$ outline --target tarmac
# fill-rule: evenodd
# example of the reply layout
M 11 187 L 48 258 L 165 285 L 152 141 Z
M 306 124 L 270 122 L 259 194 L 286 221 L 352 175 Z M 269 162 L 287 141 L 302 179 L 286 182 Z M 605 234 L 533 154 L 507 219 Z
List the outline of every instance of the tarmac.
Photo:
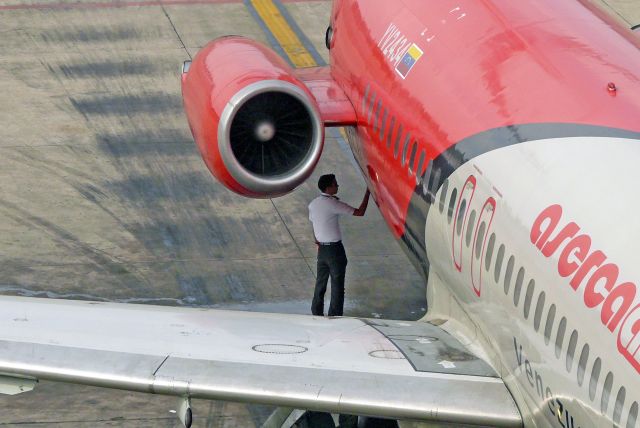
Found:
M 309 314 L 315 273 L 315 247 L 305 207 L 317 193 L 315 184 L 322 173 L 335 172 L 340 183 L 340 199 L 357 206 L 366 188 L 346 143 L 339 132 L 328 132 L 324 153 L 312 177 L 292 194 L 276 199 L 246 199 L 227 190 L 209 174 L 194 145 L 182 108 L 179 74 L 181 64 L 212 39 L 227 34 L 242 34 L 270 45 L 296 67 L 329 62 L 323 39 L 331 8 L 331 1 L 285 0 L 142 0 L 130 1 L 0 0 L 0 294 Z M 341 221 L 349 260 L 345 315 L 418 320 L 426 311 L 425 285 L 395 242 L 373 203 L 365 216 Z M 0 396 L 0 427 L 178 427 L 174 398 L 43 382 L 32 392 L 10 397 Z M 222 402 L 194 401 L 195 427 L 259 427 L 273 410 L 269 407 Z M 635 0 L 607 0 L 604 7 L 627 25 L 640 24 L 640 4 Z

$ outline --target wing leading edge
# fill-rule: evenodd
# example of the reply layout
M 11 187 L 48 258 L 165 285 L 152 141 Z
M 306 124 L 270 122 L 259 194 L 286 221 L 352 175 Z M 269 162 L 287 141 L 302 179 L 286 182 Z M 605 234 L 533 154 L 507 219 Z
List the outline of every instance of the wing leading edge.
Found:
M 491 368 L 443 330 L 428 323 L 341 318 L 331 319 L 306 316 L 257 313 L 11 297 L 0 297 L 0 374 L 186 397 L 261 403 L 323 411 L 394 418 L 507 427 L 522 426 L 521 417 L 507 388 Z

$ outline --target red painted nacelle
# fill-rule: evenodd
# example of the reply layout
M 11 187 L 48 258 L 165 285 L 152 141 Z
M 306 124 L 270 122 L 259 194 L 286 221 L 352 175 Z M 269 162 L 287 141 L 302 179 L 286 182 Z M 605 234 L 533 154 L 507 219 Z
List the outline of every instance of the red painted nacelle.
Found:
M 183 101 L 191 130 L 205 163 L 214 176 L 230 189 L 242 195 L 254 197 L 271 197 L 286 194 L 303 182 L 312 172 L 320 157 L 324 139 L 324 129 L 317 103 L 308 88 L 293 73 L 291 68 L 274 52 L 265 46 L 249 39 L 234 36 L 220 38 L 211 42 L 200 51 L 190 65 L 183 70 L 182 79 Z

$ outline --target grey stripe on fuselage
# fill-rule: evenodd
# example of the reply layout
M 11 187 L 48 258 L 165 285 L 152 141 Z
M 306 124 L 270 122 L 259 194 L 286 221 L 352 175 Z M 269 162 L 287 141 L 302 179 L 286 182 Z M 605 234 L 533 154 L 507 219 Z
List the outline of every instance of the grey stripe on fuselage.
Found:
M 435 200 L 435 196 L 442 185 L 449 176 L 462 165 L 478 156 L 494 150 L 513 145 L 532 141 L 556 138 L 581 137 L 602 137 L 640 139 L 640 133 L 614 128 L 590 125 L 554 123 L 516 125 L 493 129 L 477 134 L 460 141 L 442 153 L 431 162 L 424 176 L 427 186 L 417 185 L 410 200 L 405 222 L 405 232 L 401 238 L 410 252 L 409 257 L 428 279 L 428 256 L 425 249 L 425 232 L 426 220 L 431 206 Z

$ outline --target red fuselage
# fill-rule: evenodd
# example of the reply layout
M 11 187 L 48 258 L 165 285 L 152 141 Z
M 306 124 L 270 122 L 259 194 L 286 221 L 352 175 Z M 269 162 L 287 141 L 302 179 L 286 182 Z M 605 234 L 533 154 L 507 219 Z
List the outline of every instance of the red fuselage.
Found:
M 417 257 L 413 262 L 424 262 L 424 221 L 429 200 L 456 166 L 483 152 L 502 146 L 556 134 L 589 134 L 588 127 L 601 127 L 640 132 L 640 89 L 637 72 L 640 68 L 639 41 L 632 33 L 586 2 L 545 0 L 530 2 L 463 0 L 459 1 L 441 1 L 405 0 L 401 2 L 335 0 L 332 18 L 334 36 L 331 54 L 333 76 L 345 90 L 357 111 L 358 121 L 357 134 L 365 144 L 353 148 L 381 210 L 396 237 L 402 238 Z M 506 140 L 487 147 L 473 147 L 473 153 L 456 151 L 456 144 L 490 131 L 497 130 Z M 402 58 L 413 44 L 423 53 L 403 77 Z
M 519 406 L 526 426 L 637 426 L 640 365 L 640 296 L 636 238 L 640 230 L 632 182 L 637 182 L 634 159 L 640 159 L 640 43 L 638 37 L 586 1 L 543 0 L 517 2 L 510 0 L 423 1 L 335 0 L 332 18 L 331 64 L 332 74 L 356 109 L 357 125 L 347 131 L 351 147 L 383 216 L 420 272 L 428 278 L 429 317 L 454 319 L 462 323 L 500 370 Z

